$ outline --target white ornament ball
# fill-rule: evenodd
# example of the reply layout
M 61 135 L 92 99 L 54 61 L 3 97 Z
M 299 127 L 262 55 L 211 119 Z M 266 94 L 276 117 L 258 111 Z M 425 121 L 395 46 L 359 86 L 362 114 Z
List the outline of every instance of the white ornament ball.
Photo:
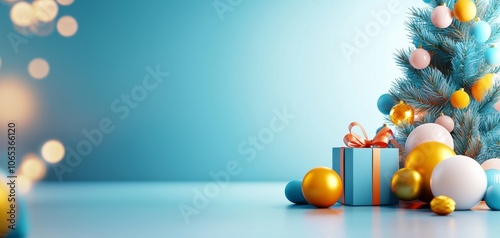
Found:
M 487 186 L 487 178 L 485 173 L 481 166 L 473 159 L 469 157 L 461 155 L 457 155 L 444 160 L 437 165 L 434 169 L 431 176 L 431 190 L 434 196 L 438 196 L 443 195 L 452 198 L 456 203 L 456 210 L 468 210 L 477 205 L 482 199 L 485 193 Z
M 419 126 L 414 129 L 409 135 L 405 144 L 406 153 L 410 153 L 415 147 L 423 143 L 428 142 L 434 141 L 435 142 L 439 142 L 445 144 L 452 149 L 454 149 L 454 144 L 453 139 L 449 131 L 444 127 L 438 124 L 434 123 L 427 123 Z
M 485 171 L 489 169 L 495 169 L 500 170 L 500 159 L 496 158 L 492 158 L 494 159 L 489 159 L 485 161 L 481 164 L 481 166 Z

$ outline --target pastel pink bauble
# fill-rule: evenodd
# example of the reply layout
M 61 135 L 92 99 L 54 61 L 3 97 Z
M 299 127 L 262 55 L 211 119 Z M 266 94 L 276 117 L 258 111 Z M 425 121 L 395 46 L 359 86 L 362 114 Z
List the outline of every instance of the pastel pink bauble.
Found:
M 489 169 L 495 169 L 500 170 L 500 159 L 496 158 L 492 158 L 485 161 L 481 164 L 481 166 L 485 171 Z
M 433 141 L 442 143 L 446 145 L 452 149 L 454 149 L 454 144 L 453 139 L 451 135 L 447 129 L 442 126 L 438 124 L 432 123 L 426 123 L 417 127 L 411 132 L 407 138 L 405 145 L 405 150 L 407 154 L 411 152 L 415 147 L 423 143 Z
M 445 6 L 438 6 L 432 11 L 431 16 L 431 20 L 434 25 L 439 28 L 446 28 L 451 25 L 453 19 L 452 10 Z
M 494 104 L 494 108 L 498 111 L 500 111 L 500 101 L 499 101 Z
M 409 59 L 411 65 L 416 69 L 423 69 L 430 65 L 431 58 L 429 52 L 424 49 L 420 48 L 412 52 Z
M 435 123 L 440 125 L 444 127 L 449 132 L 453 131 L 454 127 L 454 122 L 452 118 L 448 116 L 444 115 L 442 115 L 436 119 Z
M 430 182 L 432 194 L 435 196 L 443 195 L 452 198 L 456 203 L 456 210 L 466 210 L 470 209 L 479 203 L 484 196 L 487 188 L 487 178 L 485 172 L 481 167 L 477 161 L 469 157 L 461 155 L 457 155 L 448 158 L 440 162 L 434 169 L 431 176 Z

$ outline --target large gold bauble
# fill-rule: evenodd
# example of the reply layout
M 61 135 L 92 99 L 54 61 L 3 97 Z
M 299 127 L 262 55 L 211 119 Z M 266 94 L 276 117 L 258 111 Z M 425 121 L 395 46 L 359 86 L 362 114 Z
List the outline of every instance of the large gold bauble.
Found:
M 338 201 L 342 193 L 343 186 L 342 181 L 338 174 L 333 170 L 327 167 L 318 167 L 309 171 L 304 177 L 302 183 L 302 191 L 305 198 L 309 203 L 317 207 L 322 208 L 330 207 Z
M 415 147 L 408 155 L 406 159 L 405 166 L 407 168 L 415 170 L 421 174 L 422 178 L 421 191 L 419 197 L 421 201 L 428 203 L 433 199 L 433 196 L 430 185 L 430 178 L 434 168 L 443 160 L 456 155 L 456 154 L 451 148 L 444 144 L 439 142 L 425 142 Z

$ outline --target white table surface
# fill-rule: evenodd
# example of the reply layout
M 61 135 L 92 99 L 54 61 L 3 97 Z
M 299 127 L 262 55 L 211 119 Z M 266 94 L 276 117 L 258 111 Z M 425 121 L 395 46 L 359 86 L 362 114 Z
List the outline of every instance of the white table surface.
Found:
M 193 199 L 196 189 L 202 191 L 210 182 L 185 183 L 159 182 L 106 182 L 70 183 L 45 182 L 36 185 L 27 197 L 30 223 L 30 238 L 50 238 L 69 237 L 74 238 L 105 237 L 256 237 L 475 237 L 500 237 L 500 212 L 491 211 L 483 204 L 470 211 L 457 211 L 448 216 L 435 216 L 428 208 L 410 209 L 407 204 L 393 207 L 353 207 L 337 204 L 327 209 L 317 209 L 308 205 L 299 206 L 290 204 L 286 199 L 283 192 L 286 182 L 232 182 L 226 187 L 214 192 L 203 204 L 198 204 L 197 214 L 190 216 L 190 223 L 184 219 L 178 207 L 182 204 L 193 207 Z

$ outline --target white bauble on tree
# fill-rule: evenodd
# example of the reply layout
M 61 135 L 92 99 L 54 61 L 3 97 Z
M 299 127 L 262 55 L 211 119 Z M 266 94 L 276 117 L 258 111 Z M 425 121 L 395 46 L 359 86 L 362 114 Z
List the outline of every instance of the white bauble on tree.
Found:
M 409 135 L 406 141 L 405 146 L 406 153 L 410 153 L 413 148 L 423 143 L 428 142 L 434 141 L 436 142 L 440 142 L 446 145 L 452 149 L 454 149 L 454 144 L 453 139 L 450 133 L 447 129 L 440 125 L 435 123 L 427 123 L 419 126 L 414 129 Z

